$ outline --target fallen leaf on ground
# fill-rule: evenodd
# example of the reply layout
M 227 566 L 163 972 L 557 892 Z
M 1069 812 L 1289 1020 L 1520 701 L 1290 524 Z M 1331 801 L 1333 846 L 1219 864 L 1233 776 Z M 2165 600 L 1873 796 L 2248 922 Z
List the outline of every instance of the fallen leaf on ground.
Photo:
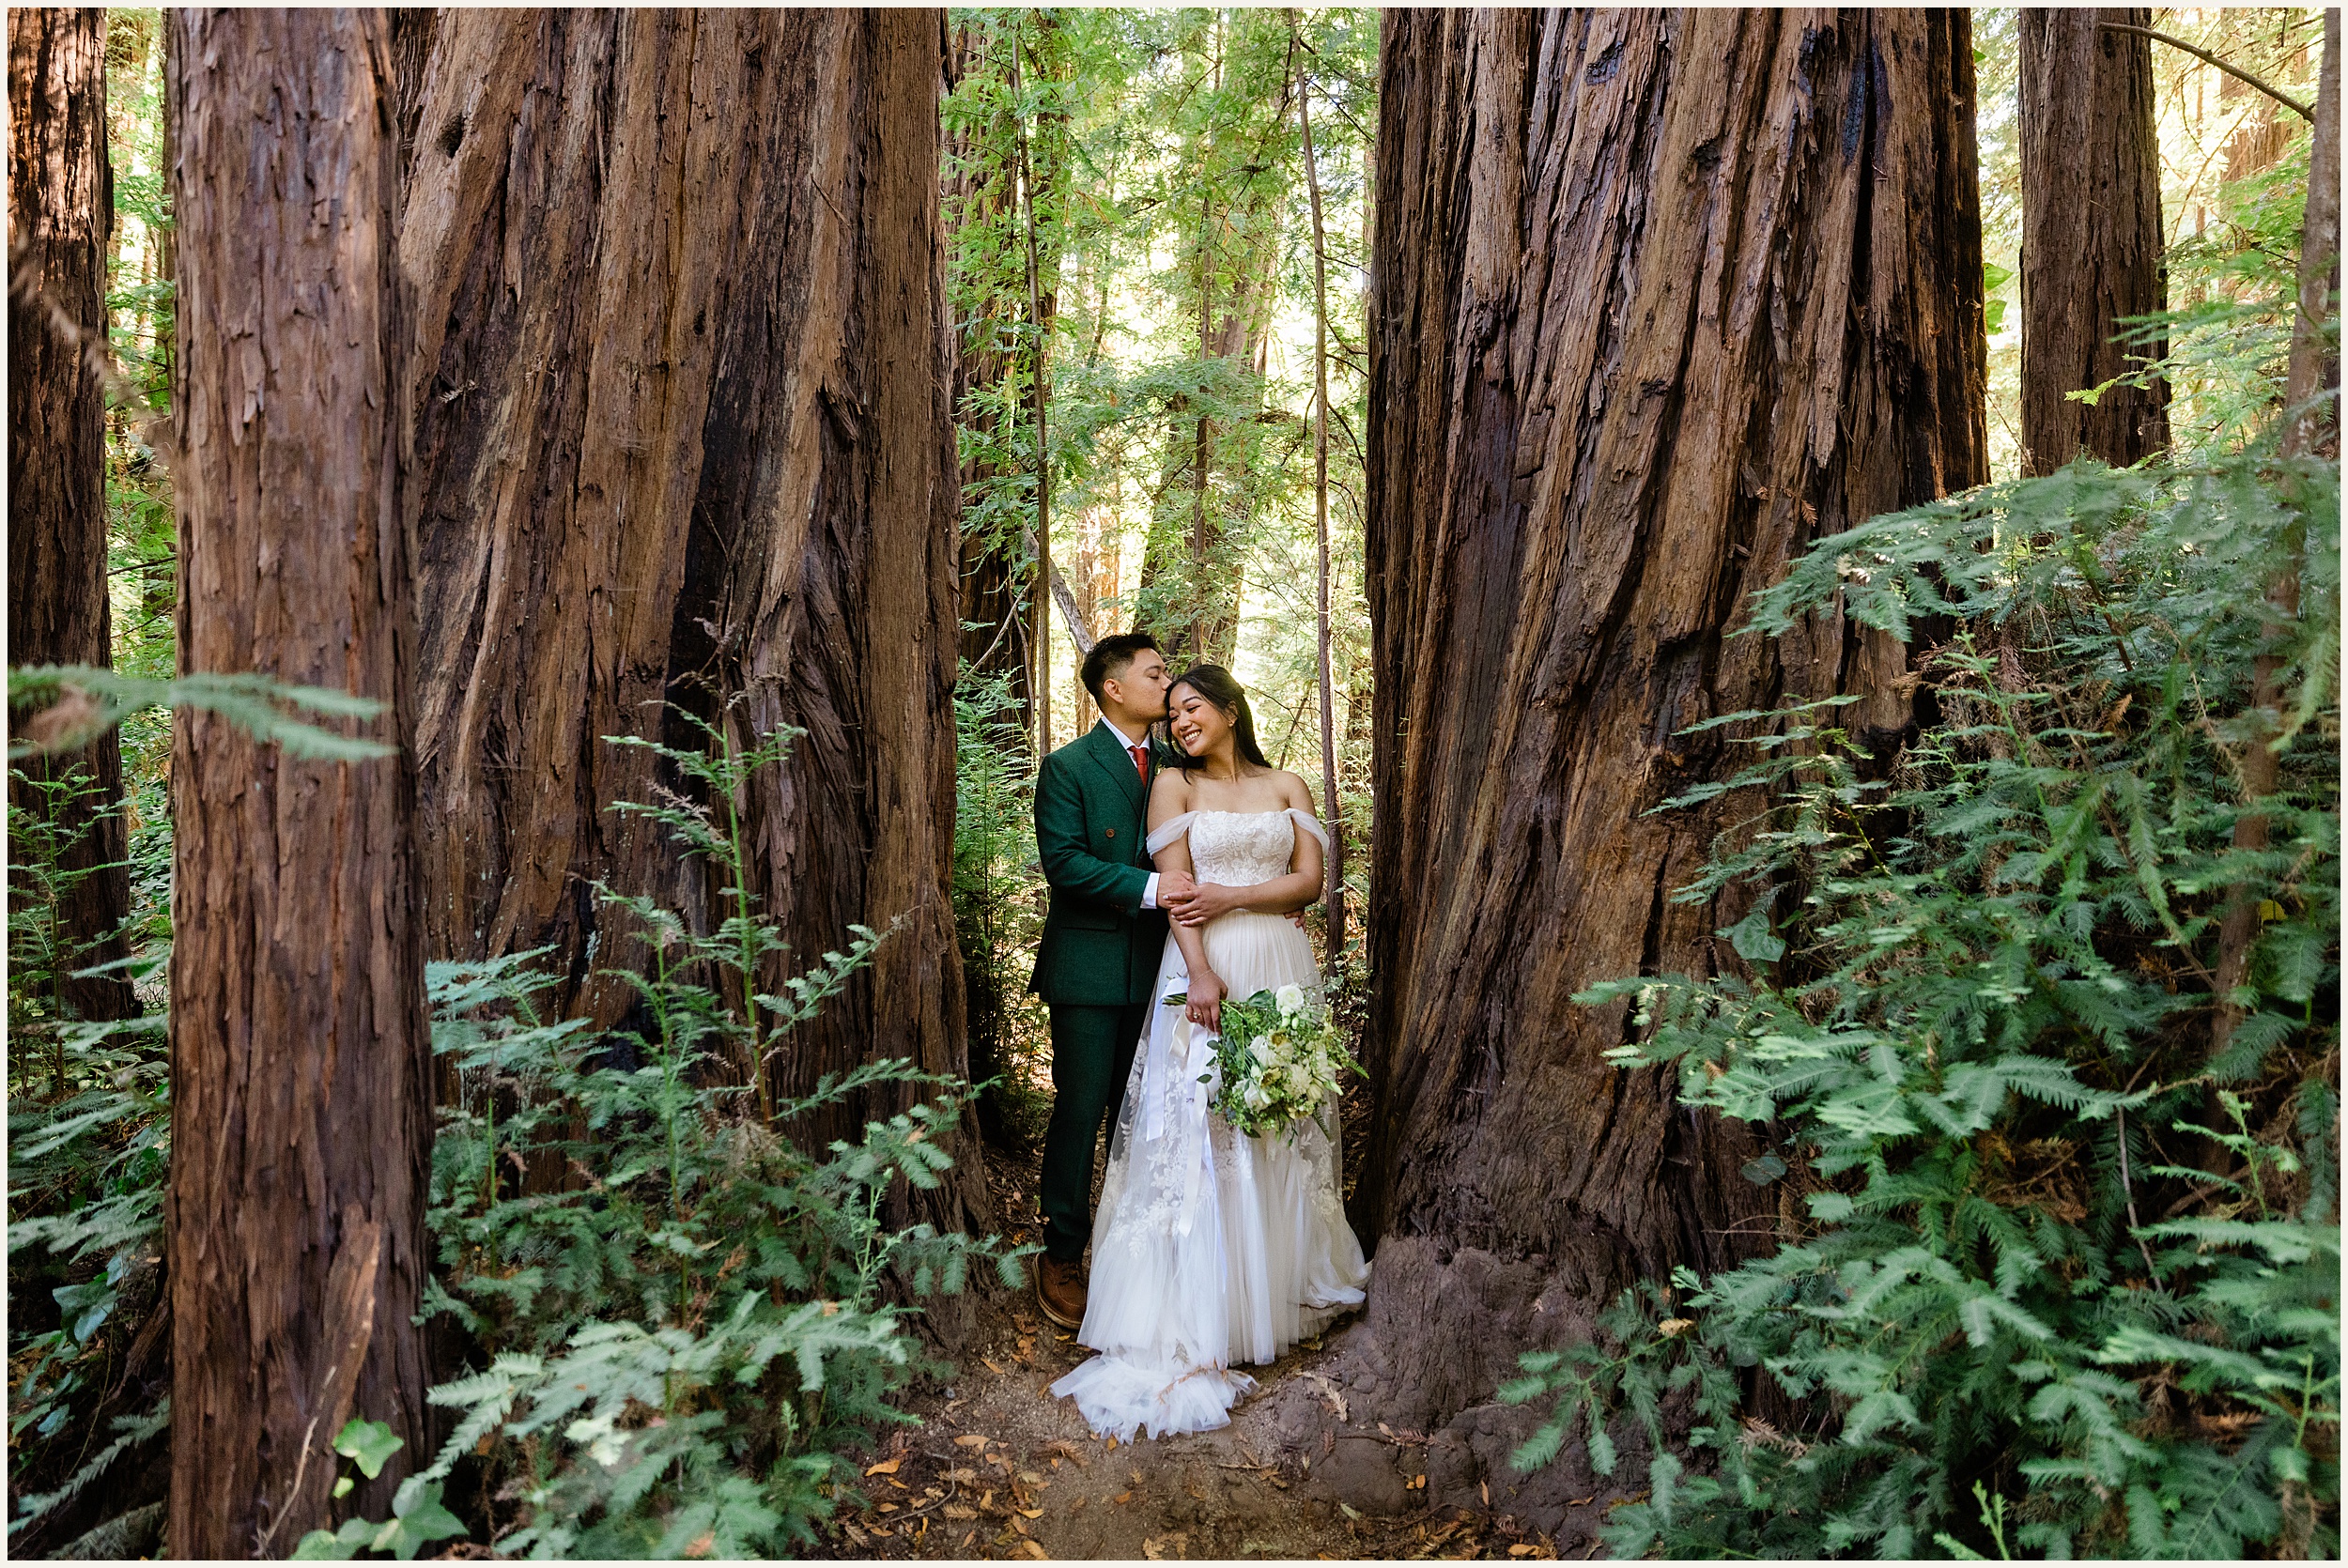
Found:
M 893 1475 L 899 1468 L 902 1463 L 902 1455 L 872 1466 L 863 1472 L 868 1477 L 875 1475 Z
M 977 1511 L 958 1504 L 950 1503 L 942 1506 L 940 1512 L 944 1517 L 958 1520 L 970 1520 L 978 1517 Z
M 1040 1518 L 1043 1512 L 1041 1508 L 1024 1508 L 1017 1511 L 1023 1517 L 1030 1519 Z
M 1349 1419 L 1347 1406 L 1343 1396 L 1329 1378 L 1318 1372 L 1305 1372 L 1301 1375 L 1305 1380 L 1317 1386 L 1324 1394 L 1338 1421 L 1342 1422 Z
M 1512 1557 L 1523 1557 L 1533 1555 L 1539 1548 L 1530 1544 L 1519 1543 L 1508 1547 L 1508 1555 Z
M 1023 1548 L 1030 1558 L 1037 1560 L 1048 1560 L 1048 1554 L 1042 1545 L 1031 1539 L 1022 1542 Z
M 1132 1493 L 1129 1489 L 1116 1494 L 1111 1499 L 1114 1504 L 1126 1504 L 1132 1497 Z
M 982 1447 L 989 1439 L 981 1434 L 965 1434 L 957 1437 L 952 1439 L 956 1445 L 965 1447 Z

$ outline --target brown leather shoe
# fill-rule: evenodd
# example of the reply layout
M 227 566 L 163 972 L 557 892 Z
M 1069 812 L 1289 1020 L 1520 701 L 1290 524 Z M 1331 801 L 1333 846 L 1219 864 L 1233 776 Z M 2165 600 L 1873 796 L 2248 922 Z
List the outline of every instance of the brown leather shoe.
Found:
M 1080 1329 L 1087 1306 L 1087 1287 L 1081 1262 L 1064 1262 L 1047 1257 L 1041 1259 L 1037 1276 L 1037 1294 L 1042 1312 L 1053 1323 L 1070 1330 Z

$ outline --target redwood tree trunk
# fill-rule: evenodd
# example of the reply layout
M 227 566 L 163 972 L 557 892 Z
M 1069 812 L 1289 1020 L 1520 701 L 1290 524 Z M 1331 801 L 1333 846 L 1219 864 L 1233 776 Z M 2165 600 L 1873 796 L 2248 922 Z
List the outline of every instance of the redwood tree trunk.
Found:
M 657 896 L 709 929 L 727 913 L 703 862 L 682 860 L 664 829 L 611 809 L 680 783 L 609 735 L 693 736 L 662 704 L 725 715 L 735 734 L 804 729 L 787 763 L 754 781 L 744 803 L 754 892 L 796 949 L 760 980 L 768 992 L 862 924 L 895 930 L 871 968 L 796 1037 L 774 1073 L 782 1096 L 872 1055 L 909 1056 L 929 1072 L 964 1070 L 963 994 L 948 894 L 952 827 L 958 490 L 938 207 L 943 18 L 937 11 L 446 10 L 425 64 L 401 253 L 419 293 L 413 357 L 423 655 L 418 723 L 428 931 L 434 954 L 467 959 L 551 944 L 570 1011 L 616 1024 L 631 992 L 596 971 L 650 962 L 627 927 L 597 906 L 593 884 Z M 984 1200 L 973 1140 L 950 1188 L 916 1197 L 923 1217 L 956 1222 Z M 851 1134 L 876 1104 L 825 1116 L 808 1136 Z
M 402 751 L 364 762 L 296 761 L 216 717 L 183 711 L 175 726 L 176 940 L 171 973 L 173 1155 L 168 1213 L 173 1324 L 172 1554 L 194 1559 L 284 1555 L 328 1516 L 335 1433 L 351 1414 L 389 1423 L 408 1446 L 349 1505 L 378 1519 L 425 1443 L 425 1358 L 414 1317 L 428 1268 L 423 1227 L 430 1138 L 429 1060 L 414 844 L 412 585 L 400 507 L 399 312 L 387 24 L 381 10 L 177 9 L 169 88 L 179 129 L 172 188 L 179 229 L 177 499 L 181 546 L 180 651 L 190 671 L 252 671 L 381 699 L 388 712 L 360 731 Z
M 8 496 L 8 658 L 11 665 L 111 665 L 104 485 L 102 358 L 108 331 L 104 296 L 113 199 L 105 122 L 104 10 L 17 6 L 8 11 L 9 82 Z M 117 737 L 111 731 L 76 753 L 29 759 L 14 766 L 38 781 L 85 780 L 83 792 L 70 797 L 10 779 L 12 801 L 72 839 L 54 869 L 66 885 L 56 915 L 74 968 L 110 961 L 128 953 L 119 930 L 130 906 Z M 57 997 L 69 1014 L 87 1019 L 127 1019 L 137 1012 L 129 981 L 118 976 L 60 981 Z
M 1676 1108 L 1667 1069 L 1621 1070 L 1603 1057 L 1631 1028 L 1622 1006 L 1583 1009 L 1570 995 L 1604 976 L 1728 969 L 1739 961 L 1712 932 L 1744 915 L 1749 891 L 1704 907 L 1671 902 L 1735 814 L 1721 808 L 1643 815 L 1668 796 L 1739 765 L 1741 750 L 1683 728 L 1720 714 L 1846 692 L 1864 697 L 1849 720 L 1880 747 L 1910 722 L 1904 650 L 1834 616 L 1778 642 L 1734 637 L 1749 601 L 1809 540 L 1985 478 L 1984 341 L 1969 23 L 1963 11 L 1389 11 L 1383 37 L 1367 563 L 1379 712 L 1368 935 L 1375 980 L 1367 1055 L 1378 1099 L 1355 1218 L 1377 1250 L 1367 1314 L 1347 1374 L 1379 1418 L 1430 1433 L 1429 1500 L 1490 1505 L 1558 1529 L 1568 1499 L 1597 1489 L 1578 1455 L 1522 1478 L 1505 1460 L 1535 1417 L 1493 1403 L 1518 1352 L 1585 1338 L 1593 1314 L 1633 1279 L 1730 1265 L 1766 1238 L 1774 1195 L 1740 1178 L 1750 1134 Z M 1366 1496 L 1400 1484 L 1379 1461 L 1350 1471 Z
M 2082 453 L 2118 467 L 2134 463 L 2167 446 L 2166 386 L 2111 388 L 2091 404 L 2067 396 L 2135 370 L 2166 351 L 2162 343 L 2125 346 L 2112 341 L 2123 318 L 2164 309 L 2159 149 L 2155 131 L 2151 39 L 2101 29 L 2104 20 L 2142 28 L 2151 25 L 2149 9 L 2051 8 L 2017 11 L 2021 40 L 2019 118 L 2023 223 L 2022 430 L 2026 472 L 2049 473 Z

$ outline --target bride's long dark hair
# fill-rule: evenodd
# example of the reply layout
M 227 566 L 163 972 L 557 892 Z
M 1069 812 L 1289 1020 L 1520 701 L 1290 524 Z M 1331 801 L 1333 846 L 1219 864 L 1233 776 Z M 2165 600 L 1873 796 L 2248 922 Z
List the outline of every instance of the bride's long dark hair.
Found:
M 1210 662 L 1190 667 L 1167 684 L 1169 702 L 1175 688 L 1187 684 L 1221 712 L 1233 728 L 1237 755 L 1245 761 L 1268 770 L 1272 767 L 1258 743 L 1251 711 L 1243 686 L 1227 669 Z M 1172 765 L 1186 770 L 1204 766 L 1205 757 L 1190 755 L 1177 742 L 1170 746 Z

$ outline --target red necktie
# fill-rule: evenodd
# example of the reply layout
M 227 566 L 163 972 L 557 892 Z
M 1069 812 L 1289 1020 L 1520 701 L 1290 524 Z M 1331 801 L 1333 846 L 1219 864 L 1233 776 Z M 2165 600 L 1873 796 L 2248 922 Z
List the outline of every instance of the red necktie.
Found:
M 1133 757 L 1138 773 L 1146 785 L 1149 778 L 1146 748 L 1137 745 L 1129 745 L 1127 748 Z

